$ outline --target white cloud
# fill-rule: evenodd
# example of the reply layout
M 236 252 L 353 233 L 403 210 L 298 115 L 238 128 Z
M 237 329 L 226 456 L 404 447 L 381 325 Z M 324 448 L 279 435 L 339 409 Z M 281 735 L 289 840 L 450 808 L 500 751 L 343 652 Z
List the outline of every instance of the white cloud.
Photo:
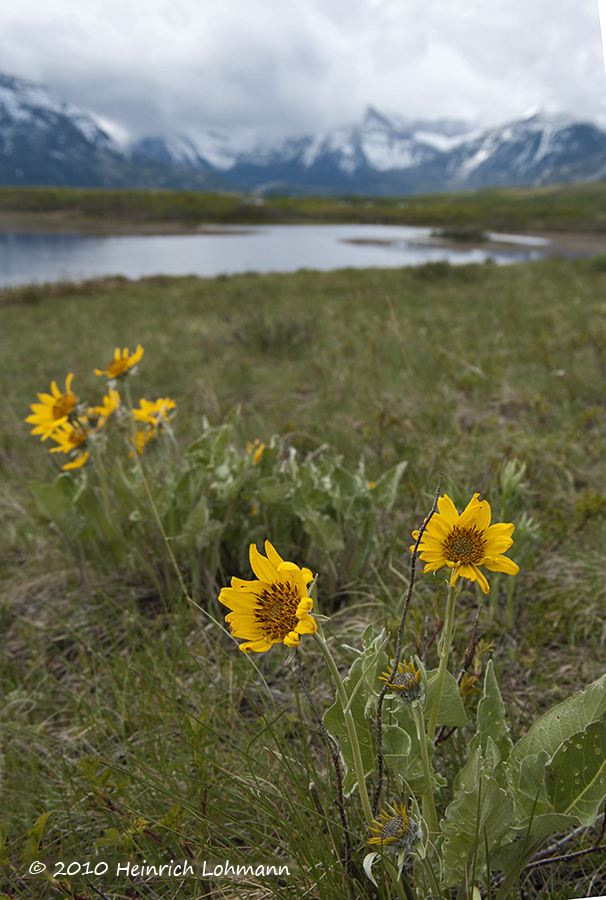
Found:
M 256 128 L 275 134 L 330 126 L 357 119 L 368 104 L 416 117 L 455 116 L 491 123 L 520 115 L 530 106 L 553 108 L 592 118 L 606 111 L 606 84 L 596 0 L 416 0 L 309 0 L 294 5 L 278 0 L 102 0 L 23 0 L 0 7 L 0 70 L 47 83 L 72 102 L 94 111 L 115 129 L 138 134 L 208 126 Z

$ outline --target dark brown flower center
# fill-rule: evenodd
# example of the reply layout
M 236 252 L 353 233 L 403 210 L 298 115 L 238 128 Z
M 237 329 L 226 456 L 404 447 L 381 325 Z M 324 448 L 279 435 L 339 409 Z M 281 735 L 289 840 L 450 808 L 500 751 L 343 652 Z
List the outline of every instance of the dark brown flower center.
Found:
M 443 548 L 444 556 L 450 561 L 455 563 L 478 564 L 484 556 L 485 539 L 484 534 L 475 527 L 466 527 L 454 526 L 452 530 L 444 540 Z
M 400 690 L 408 690 L 411 688 L 416 686 L 418 682 L 417 676 L 409 672 L 398 672 L 389 683 L 390 686 Z
M 388 820 L 381 831 L 380 838 L 383 843 L 391 843 L 406 835 L 408 831 L 408 821 L 404 822 L 403 816 L 395 816 Z
M 75 395 L 71 393 L 64 393 L 57 399 L 52 408 L 53 419 L 59 419 L 70 414 L 76 405 L 77 399 Z
M 287 582 L 273 582 L 258 595 L 258 603 L 254 613 L 255 618 L 267 639 L 274 641 L 282 641 L 287 634 L 295 629 L 298 622 L 296 614 L 301 598 L 293 583 Z
M 69 436 L 69 442 L 74 446 L 78 446 L 86 441 L 86 435 L 83 430 L 79 429 L 74 429 Z

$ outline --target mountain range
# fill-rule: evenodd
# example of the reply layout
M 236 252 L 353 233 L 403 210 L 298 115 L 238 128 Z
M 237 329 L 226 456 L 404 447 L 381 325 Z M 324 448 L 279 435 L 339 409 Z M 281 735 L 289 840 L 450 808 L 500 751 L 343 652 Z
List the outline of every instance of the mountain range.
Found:
M 575 182 L 606 178 L 606 133 L 594 123 L 576 121 L 568 116 L 539 113 L 495 127 L 474 130 L 465 122 L 444 119 L 435 121 L 411 120 L 369 108 L 360 124 L 271 142 L 260 139 L 243 141 L 232 134 L 208 128 L 167 136 L 151 135 L 127 147 L 115 142 L 90 114 L 68 103 L 49 88 L 0 73 L 0 185 L 56 185 L 90 187 L 125 187 L 289 193 L 403 195 L 424 192 Z

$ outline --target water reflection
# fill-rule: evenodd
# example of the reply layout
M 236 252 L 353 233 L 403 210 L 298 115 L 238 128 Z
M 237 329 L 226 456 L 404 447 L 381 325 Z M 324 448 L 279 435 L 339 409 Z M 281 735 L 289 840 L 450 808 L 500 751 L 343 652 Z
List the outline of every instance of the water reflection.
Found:
M 437 246 L 427 242 L 431 229 L 399 226 L 364 225 L 281 226 L 224 229 L 185 235 L 95 237 L 78 235 L 0 234 L 0 287 L 61 280 L 74 281 L 111 275 L 123 275 L 131 279 L 159 274 L 212 276 L 250 271 L 259 272 L 292 272 L 302 268 L 325 270 L 349 267 L 396 267 L 417 265 L 436 260 L 448 260 L 454 264 L 481 262 L 490 257 L 500 264 L 537 259 L 546 253 L 539 239 L 523 238 L 521 242 L 470 249 Z

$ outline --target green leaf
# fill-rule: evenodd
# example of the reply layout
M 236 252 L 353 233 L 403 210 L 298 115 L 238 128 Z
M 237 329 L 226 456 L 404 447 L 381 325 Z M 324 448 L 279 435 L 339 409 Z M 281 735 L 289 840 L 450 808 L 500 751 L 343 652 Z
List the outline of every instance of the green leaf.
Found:
M 402 461 L 391 469 L 381 475 L 375 484 L 371 492 L 372 497 L 377 508 L 382 509 L 391 509 L 395 503 L 398 486 L 404 472 L 408 464 L 408 461 Z
M 445 816 L 441 824 L 442 838 L 440 853 L 445 881 L 448 887 L 459 887 L 465 883 L 475 868 L 475 879 L 481 881 L 486 878 L 487 869 L 486 848 L 492 860 L 493 852 L 501 845 L 511 828 L 513 817 L 513 802 L 505 790 L 501 789 L 495 778 L 490 773 L 490 765 L 486 764 L 478 747 L 460 774 L 454 799 L 447 808 Z
M 73 501 L 74 489 L 72 479 L 68 476 L 59 476 L 50 486 L 37 482 L 30 482 L 30 487 L 34 496 L 38 512 L 46 519 L 54 523 L 69 541 L 75 541 L 85 530 L 87 523 L 86 519 L 78 510 Z
M 268 476 L 259 479 L 253 489 L 255 498 L 261 503 L 270 506 L 278 505 L 284 501 L 293 491 L 293 485 L 289 482 L 280 482 L 277 478 Z
M 574 735 L 564 741 L 550 763 L 545 770 L 547 793 L 556 813 L 577 816 L 581 824 L 589 826 L 594 824 L 600 806 L 606 794 L 606 715 L 601 720 L 591 724 L 584 731 Z
M 593 722 L 600 719 L 606 711 L 606 674 L 598 680 L 550 710 L 535 723 L 524 737 L 515 744 L 507 764 L 507 781 L 515 803 L 519 828 L 530 828 L 534 835 L 534 824 L 529 820 L 555 812 L 547 792 L 546 779 L 546 767 L 564 743 L 585 730 Z
M 395 699 L 387 702 L 384 708 L 384 723 L 387 719 L 386 708 L 388 702 L 391 718 L 396 720 L 399 727 L 408 733 L 411 743 L 411 749 L 407 759 L 399 762 L 394 768 L 405 778 L 413 793 L 422 794 L 426 789 L 425 776 L 423 767 L 421 749 L 414 715 L 410 704 Z M 431 761 L 435 750 L 433 742 L 425 735 L 427 751 L 430 762 L 430 773 L 434 792 L 446 784 L 445 779 L 434 771 Z
M 467 718 L 456 680 L 450 673 L 446 672 L 438 711 L 437 724 L 450 727 L 467 725 Z M 427 672 L 425 715 L 428 719 L 435 694 L 438 670 L 434 669 Z
M 386 767 L 391 768 L 404 779 L 407 777 L 408 761 L 410 757 L 412 746 L 412 741 L 409 733 L 397 725 L 384 725 L 382 730 L 383 750 L 384 763 Z
M 107 828 L 104 833 L 105 836 L 96 840 L 93 846 L 98 849 L 109 847 L 122 846 L 122 837 L 116 828 Z
M 317 546 L 329 553 L 344 550 L 345 546 L 341 529 L 338 523 L 327 515 L 318 512 L 311 508 L 307 508 L 302 515 L 305 530 Z
M 385 638 L 384 632 L 373 638 L 374 629 L 371 625 L 364 631 L 363 642 L 364 649 L 351 666 L 350 673 L 343 681 L 346 694 L 351 701 L 351 710 L 360 747 L 365 775 L 374 774 L 377 765 L 374 734 L 375 724 L 373 713 L 376 700 L 376 673 L 379 668 L 387 665 L 387 657 L 383 649 Z M 354 763 L 353 751 L 341 701 L 338 696 L 335 702 L 325 713 L 324 722 L 330 734 L 339 739 L 342 754 L 349 771 L 344 779 L 344 791 L 348 796 L 357 785 L 353 769 Z
M 214 428 L 209 428 L 185 450 L 185 456 L 198 464 L 209 465 L 218 465 L 225 453 L 233 433 L 234 427 L 233 421 L 229 416 L 225 423 Z
M 606 710 L 606 674 L 601 678 L 550 710 L 534 723 L 527 734 L 515 744 L 511 754 L 511 764 L 519 767 L 525 758 L 546 751 L 549 758 L 553 757 L 562 743 L 573 735 L 583 730 L 592 722 L 600 718 Z
M 183 536 L 187 538 L 192 538 L 198 531 L 206 526 L 209 520 L 209 515 L 208 504 L 206 498 L 202 497 L 189 513 L 183 527 Z
M 478 704 L 477 719 L 477 730 L 470 744 L 470 749 L 473 753 L 479 746 L 485 757 L 488 738 L 492 739 L 498 748 L 502 759 L 505 763 L 510 756 L 513 745 L 506 720 L 506 713 L 492 659 L 490 660 L 485 672 L 483 696 Z

